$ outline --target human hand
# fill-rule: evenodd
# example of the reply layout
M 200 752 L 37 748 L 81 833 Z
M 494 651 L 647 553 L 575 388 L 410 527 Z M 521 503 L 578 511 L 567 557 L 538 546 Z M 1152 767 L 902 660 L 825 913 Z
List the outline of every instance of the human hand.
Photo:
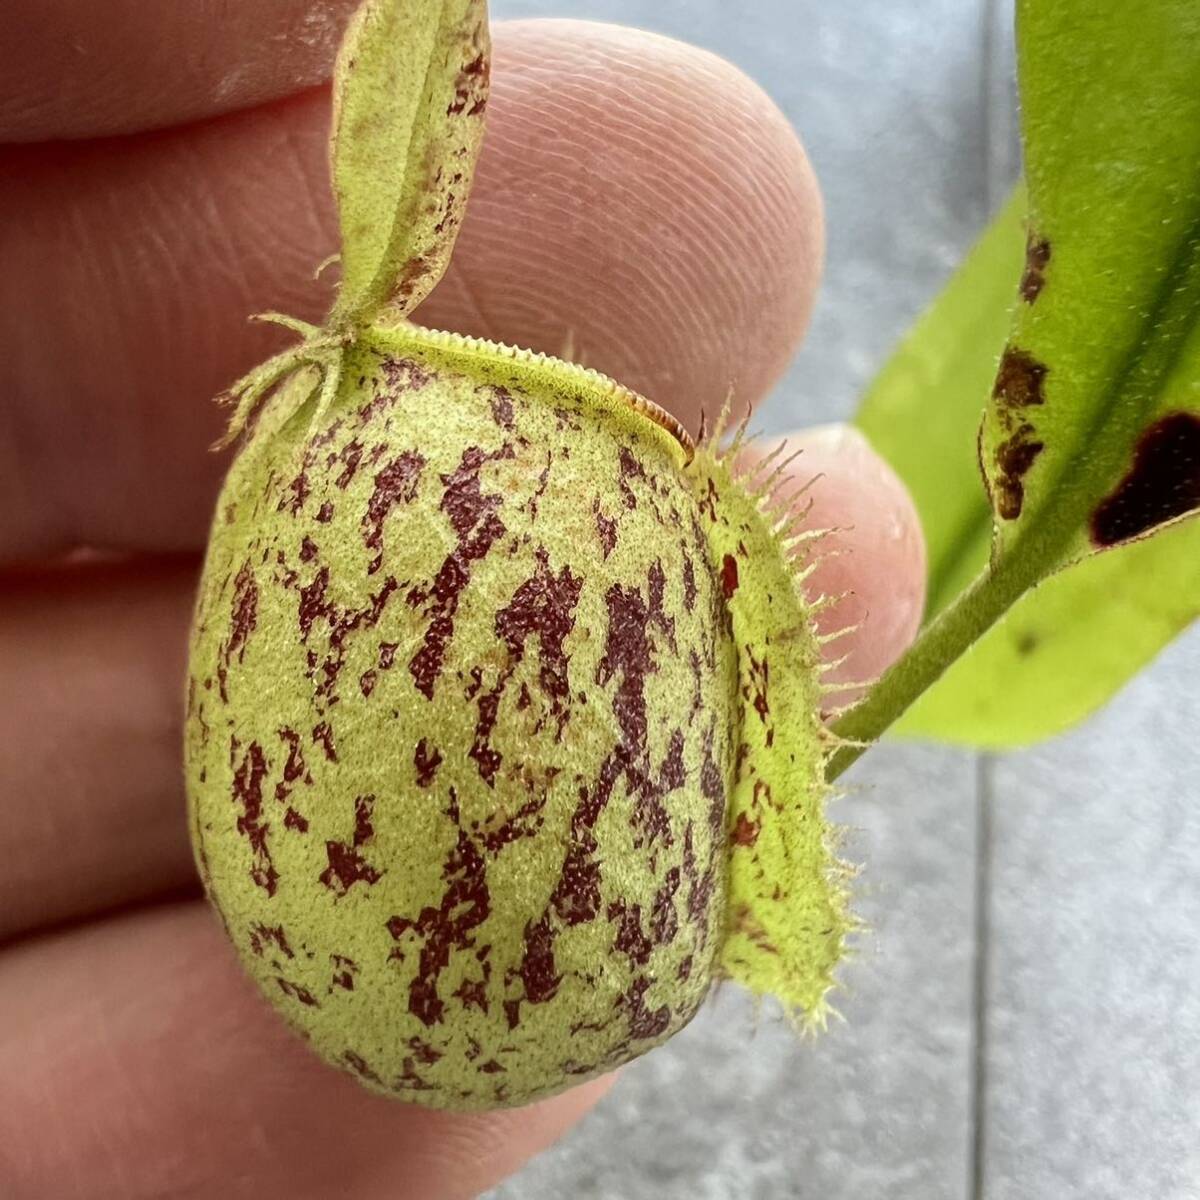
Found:
M 0 56 L 0 138 L 13 143 L 0 151 L 0 372 L 0 664 L 0 1194 L 7 1197 L 474 1196 L 565 1130 L 605 1089 L 602 1080 L 525 1110 L 466 1116 L 437 1113 L 378 1098 L 319 1063 L 261 1002 L 200 899 L 187 839 L 180 765 L 183 664 L 193 588 L 223 459 L 208 453 L 222 417 L 208 399 L 271 349 L 271 332 L 245 323 L 245 314 L 273 307 L 318 320 L 331 292 L 310 275 L 336 236 L 326 179 L 327 91 L 295 91 L 321 76 L 352 1 L 255 0 L 210 27 L 210 5 L 166 6 L 148 18 L 143 0 L 18 0 Z M 694 428 L 700 410 L 758 400 L 783 369 L 806 323 L 820 266 L 821 218 L 815 183 L 801 148 L 769 100 L 733 69 L 704 53 L 633 31 L 564 21 L 498 26 L 489 131 L 470 211 L 447 278 L 417 315 L 423 323 L 576 356 L 651 397 Z M 821 616 L 826 627 L 859 626 L 830 647 L 843 678 L 870 677 L 900 653 L 919 620 L 924 564 L 916 517 L 899 483 L 854 434 L 801 435 L 797 476 L 813 477 L 811 525 L 839 527 L 811 590 L 854 594 Z M 80 546 L 108 552 L 105 561 L 62 561 Z

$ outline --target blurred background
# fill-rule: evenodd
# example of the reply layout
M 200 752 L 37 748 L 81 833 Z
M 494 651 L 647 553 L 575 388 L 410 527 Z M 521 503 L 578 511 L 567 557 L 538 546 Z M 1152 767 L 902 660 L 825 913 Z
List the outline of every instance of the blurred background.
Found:
M 857 907 L 871 928 L 843 973 L 842 1022 L 817 1042 L 801 1042 L 770 1012 L 729 987 L 675 1040 L 627 1069 L 608 1100 L 562 1143 L 489 1196 L 494 1200 L 603 1197 L 607 1200 L 872 1200 L 876 1197 L 969 1200 L 1194 1200 L 1200 1193 L 1200 631 L 1195 628 L 1086 726 L 1054 743 L 1001 758 L 921 746 L 883 745 L 859 766 L 833 816 L 852 830 L 848 856 L 863 864 Z M 492 0 L 495 16 L 574 16 L 636 25 L 705 46 L 732 60 L 762 85 L 799 129 L 823 185 L 829 241 L 826 275 L 808 342 L 758 422 L 767 431 L 847 417 L 889 348 L 939 289 L 1019 172 L 1009 0 L 754 0 Z

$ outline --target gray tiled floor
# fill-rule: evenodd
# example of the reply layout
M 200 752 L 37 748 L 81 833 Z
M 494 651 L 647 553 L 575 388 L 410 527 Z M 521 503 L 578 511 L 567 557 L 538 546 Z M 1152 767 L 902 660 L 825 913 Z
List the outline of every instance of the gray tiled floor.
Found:
M 816 1044 L 802 1044 L 730 988 L 681 1036 L 628 1069 L 612 1096 L 567 1139 L 493 1194 L 493 1200 L 941 1200 L 1197 1200 L 1200 1196 L 1200 657 L 1200 631 L 1196 629 L 1089 725 L 1048 746 L 995 761 L 928 747 L 883 746 L 865 760 L 838 818 L 857 829 L 850 850 L 864 864 L 859 907 L 874 931 L 846 972 L 845 1021 Z M 938 287 L 1016 175 L 1009 5 L 991 0 L 754 0 L 493 0 L 498 15 L 574 15 L 636 23 L 716 49 L 758 78 L 802 132 L 823 182 L 831 237 L 827 277 L 809 342 L 763 418 L 768 428 L 845 416 L 894 339 Z

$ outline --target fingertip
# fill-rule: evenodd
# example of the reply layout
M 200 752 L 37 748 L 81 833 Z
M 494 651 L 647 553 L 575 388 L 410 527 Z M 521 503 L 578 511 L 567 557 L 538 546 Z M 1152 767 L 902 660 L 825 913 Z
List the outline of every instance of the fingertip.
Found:
M 801 451 L 789 473 L 798 481 L 812 481 L 800 503 L 811 503 L 806 528 L 829 531 L 814 550 L 816 565 L 804 586 L 811 601 L 832 600 L 815 618 L 820 633 L 828 635 L 844 629 L 846 634 L 825 644 L 826 661 L 844 660 L 829 669 L 826 681 L 833 684 L 868 683 L 883 673 L 910 646 L 920 626 L 925 602 L 926 550 L 919 516 L 903 481 L 855 427 L 843 423 L 805 429 L 788 437 L 789 446 Z M 834 705 L 850 703 L 862 690 L 849 687 L 833 695 Z M 779 438 L 754 447 L 757 456 L 768 454 Z
M 753 406 L 783 373 L 806 328 L 823 259 L 823 217 L 817 181 L 799 138 L 775 103 L 738 68 L 710 52 L 641 30 L 570 19 L 503 23 L 495 28 L 495 70 L 487 136 L 468 213 L 449 273 L 418 314 L 421 321 L 558 355 L 570 344 L 580 360 L 654 400 L 694 429 L 701 410 L 718 411 L 731 391 L 740 405 Z

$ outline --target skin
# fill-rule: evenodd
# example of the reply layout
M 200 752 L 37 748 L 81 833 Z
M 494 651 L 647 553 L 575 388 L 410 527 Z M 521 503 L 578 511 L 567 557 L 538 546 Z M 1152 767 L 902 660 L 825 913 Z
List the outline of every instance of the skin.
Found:
M 0 54 L 0 254 L 0 512 L 0 660 L 20 686 L 0 689 L 0 1193 L 16 1198 L 42 1196 L 475 1196 L 567 1129 L 605 1090 L 603 1080 L 526 1111 L 452 1116 L 382 1100 L 328 1070 L 287 1033 L 244 977 L 198 891 L 187 842 L 179 758 L 183 661 L 199 553 L 225 458 L 206 452 L 222 420 L 208 398 L 282 342 L 244 317 L 267 306 L 319 318 L 330 292 L 309 275 L 334 238 L 325 162 L 327 92 L 291 92 L 327 67 L 336 31 L 289 84 L 269 33 L 302 26 L 317 4 L 296 0 L 249 4 L 236 39 L 194 16 L 201 3 L 166 5 L 149 21 L 143 5 L 19 1 Z M 700 406 L 717 409 L 731 380 L 743 400 L 755 403 L 781 372 L 803 332 L 820 268 L 822 216 L 813 174 L 787 123 L 751 82 L 707 54 L 635 32 L 558 21 L 499 26 L 491 129 L 473 202 L 450 275 L 418 315 L 425 322 L 560 352 L 569 337 L 577 354 L 694 423 Z M 811 520 L 841 529 L 811 590 L 854 593 L 822 619 L 859 628 L 829 647 L 849 679 L 876 673 L 910 641 L 921 605 L 923 551 L 911 504 L 892 475 L 856 436 L 820 433 L 792 470 L 802 480 L 817 472 Z M 194 46 L 182 80 L 143 51 L 157 43 Z M 582 214 L 574 198 L 586 182 L 596 203 Z M 654 288 L 659 277 L 678 283 L 670 304 Z M 668 224 L 661 196 L 679 201 Z

